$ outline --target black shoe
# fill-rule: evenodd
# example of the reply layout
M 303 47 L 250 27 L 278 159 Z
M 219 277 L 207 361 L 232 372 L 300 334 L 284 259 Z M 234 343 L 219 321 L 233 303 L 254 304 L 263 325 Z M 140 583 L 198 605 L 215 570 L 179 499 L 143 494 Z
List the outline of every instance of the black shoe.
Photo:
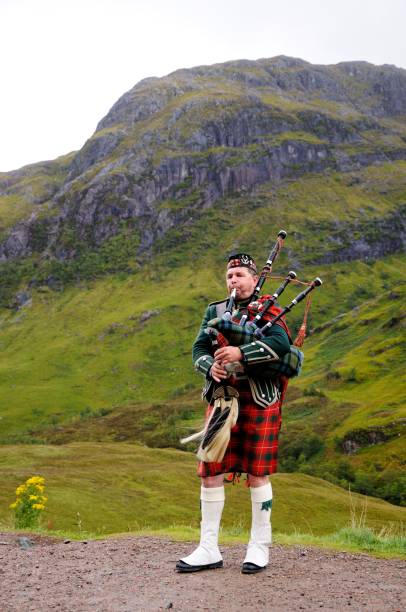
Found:
M 223 567 L 223 561 L 221 560 L 217 562 L 204 565 L 191 565 L 181 560 L 176 563 L 176 571 L 184 573 L 188 573 L 211 569 L 215 569 Z
M 262 567 L 250 562 L 244 562 L 242 566 L 241 572 L 245 574 L 254 574 L 263 571 L 267 566 Z

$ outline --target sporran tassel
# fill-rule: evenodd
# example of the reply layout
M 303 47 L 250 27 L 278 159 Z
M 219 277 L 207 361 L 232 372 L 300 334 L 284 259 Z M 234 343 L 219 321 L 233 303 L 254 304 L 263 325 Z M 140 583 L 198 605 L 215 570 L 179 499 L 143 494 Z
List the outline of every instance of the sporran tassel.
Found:
M 238 416 L 238 392 L 231 386 L 221 386 L 215 392 L 213 396 L 213 408 L 210 416 L 204 428 L 200 431 L 180 440 L 182 444 L 198 440 L 200 440 L 200 444 L 197 452 L 197 456 L 201 461 L 208 462 L 221 462 L 223 458 L 230 439 L 231 429 L 236 424 Z
M 197 440 L 201 440 L 201 439 L 204 435 L 206 430 L 204 429 L 189 436 L 185 438 L 182 438 L 180 441 L 181 444 L 186 444 L 193 441 Z
M 236 424 L 238 416 L 238 392 L 231 386 L 222 386 L 217 389 L 213 397 L 214 401 L 213 410 L 210 418 L 206 426 L 205 434 L 197 452 L 197 456 L 201 461 L 208 462 L 222 462 L 230 439 L 231 429 Z

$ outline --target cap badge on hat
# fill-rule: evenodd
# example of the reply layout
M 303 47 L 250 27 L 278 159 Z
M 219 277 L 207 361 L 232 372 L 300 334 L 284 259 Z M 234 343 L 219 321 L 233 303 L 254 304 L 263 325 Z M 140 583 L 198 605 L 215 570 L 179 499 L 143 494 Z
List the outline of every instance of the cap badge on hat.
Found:
M 230 254 L 228 258 L 228 262 L 227 267 L 229 269 L 235 267 L 246 267 L 252 269 L 256 274 L 257 270 L 255 262 L 249 254 L 247 253 L 233 252 L 235 253 Z

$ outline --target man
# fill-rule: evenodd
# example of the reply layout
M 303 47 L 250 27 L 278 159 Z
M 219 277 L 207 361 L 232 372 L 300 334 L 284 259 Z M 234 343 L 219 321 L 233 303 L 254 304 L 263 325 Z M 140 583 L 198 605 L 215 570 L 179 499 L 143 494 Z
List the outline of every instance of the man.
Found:
M 224 313 L 227 300 L 208 305 L 197 337 L 193 345 L 193 360 L 196 369 L 206 377 L 205 397 L 210 401 L 213 388 L 228 378 L 227 382 L 239 391 L 239 416 L 236 424 L 231 430 L 230 440 L 222 462 L 200 462 L 198 472 L 202 479 L 201 494 L 201 537 L 199 546 L 188 556 L 177 562 L 176 569 L 180 572 L 190 572 L 223 567 L 222 557 L 218 545 L 218 534 L 225 497 L 224 490 L 224 473 L 246 473 L 251 492 L 252 510 L 252 520 L 251 535 L 242 568 L 242 573 L 256 573 L 266 568 L 269 558 L 269 546 L 271 542 L 271 522 L 272 490 L 268 475 L 276 471 L 278 438 L 281 420 L 280 409 L 280 391 L 278 379 L 265 372 L 270 361 L 283 357 L 290 349 L 290 341 L 285 322 L 272 326 L 266 338 L 238 346 L 228 346 L 212 351 L 212 344 L 209 335 L 205 332 L 208 322 Z M 244 314 L 253 319 L 252 308 L 247 308 L 258 281 L 257 269 L 254 260 L 247 253 L 236 253 L 229 257 L 226 275 L 227 290 L 229 294 L 236 288 L 236 305 L 232 320 L 237 323 Z M 230 379 L 226 367 L 235 362 L 241 364 L 240 373 L 235 373 Z

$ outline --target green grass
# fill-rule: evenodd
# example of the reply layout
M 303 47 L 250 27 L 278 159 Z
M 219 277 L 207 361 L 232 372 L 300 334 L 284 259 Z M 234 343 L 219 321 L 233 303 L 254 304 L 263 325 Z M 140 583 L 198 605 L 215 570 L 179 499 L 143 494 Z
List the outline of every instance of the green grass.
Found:
M 42 261 L 34 258 L 19 265 L 2 266 L 2 304 L 12 304 L 12 295 L 32 277 L 41 285 L 50 275 L 58 280 L 63 291 L 54 292 L 43 286 L 32 288 L 32 305 L 17 312 L 2 307 L 0 314 L 0 349 L 7 358 L 0 363 L 0 396 L 1 424 L 0 443 L 86 440 L 139 440 L 151 446 L 176 445 L 173 430 L 194 426 L 199 420 L 198 394 L 201 381 L 191 368 L 190 349 L 206 303 L 224 297 L 223 278 L 224 255 L 233 248 L 247 249 L 262 263 L 281 226 L 289 232 L 286 246 L 275 266 L 275 272 L 285 274 L 292 266 L 305 281 L 320 274 L 325 284 L 314 296 L 308 327 L 317 329 L 305 344 L 306 359 L 302 376 L 291 383 L 292 396 L 285 405 L 283 437 L 288 441 L 296 438 L 299 427 L 323 437 L 324 447 L 306 467 L 316 469 L 317 464 L 348 459 L 356 469 L 398 470 L 401 447 L 390 440 L 347 457 L 337 450 L 337 440 L 356 430 L 397 425 L 405 417 L 401 383 L 402 336 L 400 271 L 405 257 L 395 255 L 373 262 L 358 261 L 329 264 L 317 263 L 333 252 L 339 261 L 342 250 L 350 248 L 354 239 L 368 237 L 372 243 L 392 239 L 382 228 L 386 217 L 395 213 L 406 197 L 406 162 L 398 161 L 343 174 L 332 172 L 310 175 L 278 185 L 263 184 L 252 194 L 235 194 L 218 201 L 213 209 L 191 209 L 191 223 L 177 225 L 156 243 L 150 261 L 133 260 L 139 244 L 139 228 L 127 226 L 99 249 L 79 248 L 80 255 L 74 262 Z M 196 194 L 190 193 L 191 181 L 183 180 L 177 185 L 176 208 L 190 207 Z M 62 240 L 66 247 L 78 247 L 73 229 L 67 227 Z M 303 311 L 299 306 L 288 319 L 295 336 Z M 143 323 L 139 319 L 147 310 L 157 310 L 159 314 Z M 281 303 L 286 304 L 298 288 L 288 289 Z M 54 170 L 57 175 L 68 163 L 68 157 Z M 281 138 L 308 135 L 288 131 Z M 217 149 L 208 153 L 215 159 L 223 153 Z M 320 398 L 311 393 L 314 387 L 321 390 Z M 159 410 L 165 414 L 165 422 L 159 422 Z M 257 144 L 245 149 L 254 155 Z M 276 279 L 266 287 L 275 288 Z
M 199 425 L 202 408 L 198 401 L 200 380 L 191 367 L 190 349 L 206 304 L 225 295 L 220 270 L 223 265 L 216 243 L 222 239 L 225 252 L 236 246 L 246 248 L 253 242 L 253 230 L 258 234 L 254 257 L 269 251 L 269 227 L 259 221 L 266 214 L 271 226 L 290 230 L 286 247 L 274 271 L 289 270 L 291 258 L 306 261 L 305 243 L 313 240 L 312 228 L 302 224 L 306 208 L 319 219 L 316 240 L 322 253 L 326 248 L 325 239 L 343 202 L 347 218 L 355 218 L 369 200 L 364 216 L 380 214 L 377 194 L 380 189 L 386 193 L 380 212 L 392 211 L 404 190 L 398 169 L 391 167 L 384 177 L 382 168 L 359 172 L 358 195 L 339 176 L 309 177 L 301 182 L 294 181 L 275 192 L 260 191 L 255 197 L 228 199 L 220 209 L 207 211 L 194 225 L 189 236 L 182 235 L 183 230 L 170 232 L 156 249 L 156 260 L 149 270 L 106 276 L 65 286 L 62 293 L 43 288 L 33 289 L 32 305 L 17 312 L 3 310 L 0 315 L 0 347 L 7 356 L 0 364 L 2 428 L 0 442 L 64 442 L 76 440 L 137 440 L 152 446 L 177 446 L 176 432 Z M 392 256 L 369 264 L 361 261 L 318 266 L 308 262 L 297 270 L 301 278 L 323 277 L 324 285 L 314 296 L 309 325 L 317 330 L 305 343 L 306 360 L 302 376 L 291 382 L 292 397 L 285 404 L 282 440 L 289 444 L 313 431 L 323 439 L 324 450 L 303 462 L 298 457 L 284 469 L 305 469 L 346 487 L 346 481 L 337 476 L 335 464 L 344 459 L 377 483 L 374 489 L 362 489 L 398 502 L 403 496 L 398 488 L 403 437 L 397 447 L 391 439 L 346 457 L 337 447 L 337 440 L 358 430 L 400 423 L 404 415 L 401 381 L 402 357 L 400 307 L 402 303 L 399 270 L 404 264 L 404 257 Z M 184 263 L 190 259 L 190 242 L 196 253 L 205 253 L 201 268 L 192 269 Z M 240 228 L 238 244 L 233 233 L 248 205 L 253 224 Z M 120 239 L 104 249 L 123 263 L 131 251 L 120 253 Z M 299 306 L 288 320 L 295 333 L 303 312 Z M 141 324 L 141 314 L 156 309 L 158 314 Z M 287 303 L 298 289 L 290 288 L 281 303 Z M 320 388 L 322 397 L 313 396 L 311 388 Z M 281 461 L 290 456 L 282 446 Z M 206 226 L 212 227 L 209 247 Z M 345 316 L 334 322 L 334 316 L 347 312 Z M 159 419 L 160 410 L 165 414 L 164 422 Z
M 369 426 L 382 425 L 392 422 L 405 416 L 405 391 L 399 383 L 402 365 L 405 355 L 405 345 L 401 330 L 402 301 L 400 292 L 396 300 L 390 299 L 391 292 L 387 291 L 369 300 L 355 312 L 350 312 L 330 327 L 319 333 L 314 334 L 306 352 L 308 368 L 302 379 L 298 381 L 299 386 L 312 384 L 323 389 L 326 395 L 336 402 L 358 405 L 339 426 L 332 431 L 330 435 L 342 435 L 350 429 L 364 426 L 367 421 Z
M 28 201 L 18 194 L 14 194 L 12 195 L 4 195 L 0 196 L 0 217 L 1 221 L 0 230 L 0 239 L 3 240 L 6 236 L 6 230 L 15 225 L 19 221 L 27 217 L 32 211 L 32 203 Z
M 0 442 L 136 439 L 152 446 L 176 445 L 173 428 L 191 427 L 199 422 L 198 391 L 201 381 L 191 367 L 190 348 L 206 304 L 225 295 L 220 269 L 224 265 L 216 244 L 221 241 L 225 252 L 234 247 L 248 248 L 257 233 L 254 255 L 260 260 L 270 247 L 269 227 L 284 227 L 290 231 L 285 249 L 275 267 L 276 273 L 291 268 L 291 258 L 304 262 L 298 272 L 301 278 L 323 277 L 324 285 L 314 296 L 309 323 L 317 332 L 305 342 L 306 361 L 302 376 L 290 384 L 296 395 L 285 404 L 283 438 L 294 439 L 299 425 L 320 435 L 325 443 L 323 453 L 314 457 L 307 469 L 343 458 L 343 453 L 336 450 L 336 440 L 360 428 L 380 427 L 399 422 L 404 416 L 401 382 L 401 337 L 399 269 L 405 264 L 403 256 L 393 256 L 371 263 L 359 261 L 329 265 L 306 264 L 306 258 L 330 247 L 326 240 L 340 210 L 355 221 L 362 210 L 364 219 L 394 210 L 405 189 L 401 179 L 404 162 L 389 167 L 368 169 L 357 174 L 356 190 L 347 177 L 333 175 L 293 181 L 274 192 L 265 187 L 254 196 L 223 200 L 222 207 L 205 212 L 185 234 L 185 229 L 172 230 L 156 248 L 156 258 L 148 271 L 111 275 L 66 286 L 61 293 L 42 288 L 34 289 L 32 305 L 16 313 L 5 310 L 0 313 L 0 347 L 7 355 L 0 365 L 2 428 Z M 399 470 L 401 446 L 397 447 L 394 460 L 392 439 L 347 458 L 356 469 Z M 103 248 L 117 258 L 118 267 L 130 257 L 130 250 L 119 253 L 123 243 L 118 239 Z M 199 268 L 192 269 L 184 263 L 190 259 L 190 243 L 195 253 L 205 253 Z M 299 306 L 288 319 L 295 333 L 303 312 Z M 306 212 L 318 219 L 318 231 L 302 223 Z M 248 206 L 252 223 L 239 228 L 238 224 Z M 141 324 L 140 315 L 149 310 L 158 310 L 158 315 Z M 313 388 L 321 388 L 323 398 L 303 395 Z M 281 303 L 287 303 L 298 289 L 290 288 Z M 167 418 L 162 424 L 157 415 L 162 408 Z M 170 399 L 181 398 L 179 410 Z M 87 270 L 92 270 L 92 258 L 87 258 Z M 313 251 L 306 252 L 305 243 L 311 243 Z M 334 322 L 335 315 L 349 313 Z M 333 472 L 329 466 L 320 475 Z M 128 426 L 129 415 L 133 415 L 132 426 Z M 269 224 L 260 223 L 264 215 Z M 211 226 L 210 237 L 204 229 Z
M 299 532 L 288 534 L 277 532 L 273 534 L 273 544 L 285 546 L 310 546 L 322 549 L 336 550 L 344 552 L 366 553 L 379 558 L 406 558 L 406 539 L 404 535 L 390 535 L 386 535 L 385 530 L 377 532 L 369 528 L 355 529 L 347 526 L 338 531 L 322 536 L 318 536 Z M 76 531 L 47 529 L 40 527 L 22 532 L 13 529 L 0 522 L 0 529 L 5 532 L 19 534 L 33 534 L 65 540 L 69 539 L 75 541 L 94 540 L 110 538 L 114 539 L 127 536 L 144 537 L 157 537 L 174 541 L 193 541 L 198 542 L 200 537 L 200 530 L 195 527 L 179 525 L 173 525 L 160 529 L 143 528 L 121 533 L 104 534 L 82 530 Z M 236 526 L 229 528 L 220 527 L 219 540 L 220 545 L 246 544 L 249 539 L 249 530 Z
M 151 532 L 195 538 L 199 524 L 199 480 L 195 474 L 195 455 L 173 450 L 150 449 L 136 444 L 119 443 L 76 443 L 60 446 L 37 446 L 17 445 L 0 447 L 0 529 L 13 529 L 11 510 L 7 507 L 14 499 L 14 489 L 31 475 L 43 475 L 46 481 L 46 494 L 50 500 L 42 521 L 51 531 L 83 537 L 87 534 L 101 535 L 128 532 Z M 324 536 L 331 540 L 331 534 L 348 527 L 351 516 L 362 516 L 363 526 L 378 532 L 391 529 L 395 535 L 401 528 L 406 516 L 406 510 L 370 497 L 365 511 L 365 497 L 347 492 L 332 484 L 310 476 L 299 474 L 277 474 L 271 477 L 274 491 L 273 527 L 276 537 L 298 536 L 316 541 Z M 249 491 L 242 485 L 230 485 L 226 489 L 226 501 L 223 524 L 225 541 L 239 541 L 246 536 L 250 523 L 250 504 Z
M 3 389 L 1 404 L 2 416 L 2 436 L 21 434 L 28 429 L 41 429 L 47 426 L 67 423 L 85 410 L 90 413 L 132 404 L 149 404 L 168 400 L 173 392 L 180 393 L 189 387 L 198 389 L 200 380 L 191 367 L 190 348 L 206 303 L 223 295 L 221 279 L 210 269 L 193 271 L 185 266 L 176 269 L 158 280 L 139 274 L 125 278 L 106 277 L 81 287 L 68 287 L 61 293 L 34 291 L 32 306 L 17 313 L 4 312 L 0 322 L 0 346 L 7 354 L 0 367 L 0 384 Z M 352 325 L 338 332 L 338 341 L 333 328 L 309 338 L 306 347 L 306 365 L 302 377 L 291 384 L 303 388 L 320 380 L 332 399 L 354 402 L 353 383 L 344 381 L 339 387 L 324 384 L 326 368 L 336 368 L 335 363 L 339 361 L 344 372 L 355 366 L 365 378 L 362 365 L 358 365 L 356 352 L 347 351 L 365 341 L 371 347 L 368 336 L 373 331 L 382 342 L 382 331 L 372 324 L 370 328 L 347 316 Z M 345 277 L 339 274 L 341 265 L 328 269 L 332 278 L 337 278 L 333 293 L 328 272 L 322 275 L 326 283 L 314 299 L 312 321 L 322 321 L 343 285 L 351 293 L 351 280 L 356 291 L 359 276 L 364 268 L 371 274 L 371 267 L 356 262 Z M 375 370 L 371 367 L 371 376 L 361 384 L 371 387 L 371 398 L 376 392 Z M 385 264 L 389 274 L 395 275 L 401 260 L 396 258 Z M 138 322 L 142 313 L 155 309 L 160 313 L 143 323 Z M 382 291 L 383 280 L 376 274 L 372 274 L 374 292 Z M 400 300 L 391 300 L 384 308 L 397 308 Z M 390 380 L 395 383 L 398 371 L 396 363 Z M 375 396 L 372 411 L 377 409 L 380 399 Z M 351 426 L 359 424 L 355 415 Z M 292 289 L 288 297 L 298 290 Z M 391 317 L 387 312 L 385 322 Z M 383 354 L 375 359 L 383 359 Z
M 46 204 L 65 179 L 74 154 L 0 175 L 8 185 L 0 199 L 1 233 L 36 209 L 44 224 L 38 226 L 33 258 L 0 267 L 0 331 L 0 445 L 1 468 L 0 519 L 10 528 L 9 496 L 15 486 L 34 471 L 46 474 L 52 494 L 46 520 L 65 533 L 146 532 L 198 537 L 198 486 L 191 455 L 180 451 L 154 449 L 179 446 L 179 438 L 200 424 L 204 408 L 199 399 L 200 379 L 191 368 L 190 349 L 206 303 L 224 297 L 222 273 L 225 253 L 237 248 L 250 251 L 262 264 L 280 227 L 288 230 L 288 240 L 274 271 L 283 275 L 292 267 L 304 281 L 320 274 L 325 284 L 314 295 L 308 326 L 316 331 L 306 339 L 303 375 L 290 383 L 281 436 L 281 467 L 303 473 L 281 473 L 272 478 L 276 492 L 274 523 L 277 541 L 292 539 L 390 554 L 385 546 L 399 554 L 401 542 L 387 542 L 401 532 L 404 510 L 371 498 L 367 523 L 348 527 L 350 508 L 346 486 L 405 504 L 403 469 L 405 401 L 402 380 L 404 358 L 401 271 L 405 256 L 392 255 L 377 261 L 341 261 L 356 240 L 389 246 L 393 235 L 386 222 L 406 201 L 406 161 L 395 161 L 341 173 L 334 171 L 334 155 L 372 153 L 403 148 L 406 134 L 402 119 L 382 120 L 382 129 L 358 129 L 360 115 L 349 99 L 364 103 L 366 83 L 356 86 L 335 67 L 350 95 L 346 104 L 323 99 L 323 92 L 313 90 L 306 99 L 301 91 L 290 91 L 288 97 L 275 95 L 271 88 L 252 86 L 255 79 L 268 76 L 264 66 L 237 68 L 244 80 L 235 80 L 236 67 L 231 63 L 223 72 L 198 77 L 192 90 L 182 74 L 154 82 L 154 92 L 168 100 L 161 110 L 134 125 L 116 124 L 95 133 L 88 143 L 119 133 L 125 136 L 107 159 L 100 160 L 74 181 L 68 194 L 73 197 L 99 180 L 106 163 L 113 164 L 107 178 L 111 187 L 124 175 L 140 185 L 154 177 L 155 166 L 185 155 L 200 172 L 239 172 L 239 166 L 256 167 L 269 157 L 269 149 L 293 141 L 315 146 L 324 144 L 316 125 L 303 127 L 303 112 L 322 115 L 320 126 L 337 119 L 349 134 L 362 136 L 363 142 L 329 146 L 331 168 L 322 174 L 309 174 L 310 165 L 290 167 L 291 180 L 258 184 L 254 192 L 227 193 L 210 208 L 201 209 L 200 202 L 207 184 L 195 186 L 191 175 L 182 179 L 158 206 L 170 214 L 187 213 L 187 223 L 177 225 L 155 244 L 152 254 L 137 257 L 141 230 L 135 222 L 122 223 L 119 234 L 95 249 L 78 241 L 74 226 L 65 225 L 59 244 L 78 253 L 74 262 L 42 259 L 47 217 L 58 212 Z M 230 123 L 253 109 L 262 125 L 259 139 L 240 147 L 211 147 L 190 153 L 190 139 L 213 122 Z M 249 507 L 247 492 L 230 487 L 223 534 L 226 541 L 247 536 Z M 33 279 L 32 304 L 16 312 L 8 309 L 16 292 Z M 143 174 L 135 177 L 126 168 L 126 154 L 140 149 L 149 161 Z M 149 83 L 131 92 L 135 104 L 143 104 L 151 95 Z M 299 306 L 288 319 L 295 336 L 303 311 Z M 355 454 L 345 455 L 342 444 L 350 439 L 361 443 Z M 373 444 L 365 443 L 372 431 L 388 438 Z M 57 279 L 59 292 L 43 286 L 49 276 Z M 291 286 L 281 303 L 286 304 L 298 290 Z M 184 524 L 178 525 L 181 504 L 186 505 Z M 143 313 L 156 310 L 158 314 L 142 322 Z M 338 263 L 323 263 L 329 255 Z M 360 510 L 363 497 L 354 496 Z M 293 76 L 297 68 L 283 71 Z M 276 279 L 266 286 L 276 288 Z
M 1 190 L 0 201 L 0 236 L 2 240 L 5 231 L 23 219 L 28 218 L 33 211 L 38 211 L 40 205 L 46 203 L 63 183 L 66 178 L 69 166 L 73 158 L 73 154 L 69 154 L 48 162 L 41 162 L 24 167 L 17 171 L 4 173 L 0 173 L 0 185 L 4 180 L 4 185 Z

